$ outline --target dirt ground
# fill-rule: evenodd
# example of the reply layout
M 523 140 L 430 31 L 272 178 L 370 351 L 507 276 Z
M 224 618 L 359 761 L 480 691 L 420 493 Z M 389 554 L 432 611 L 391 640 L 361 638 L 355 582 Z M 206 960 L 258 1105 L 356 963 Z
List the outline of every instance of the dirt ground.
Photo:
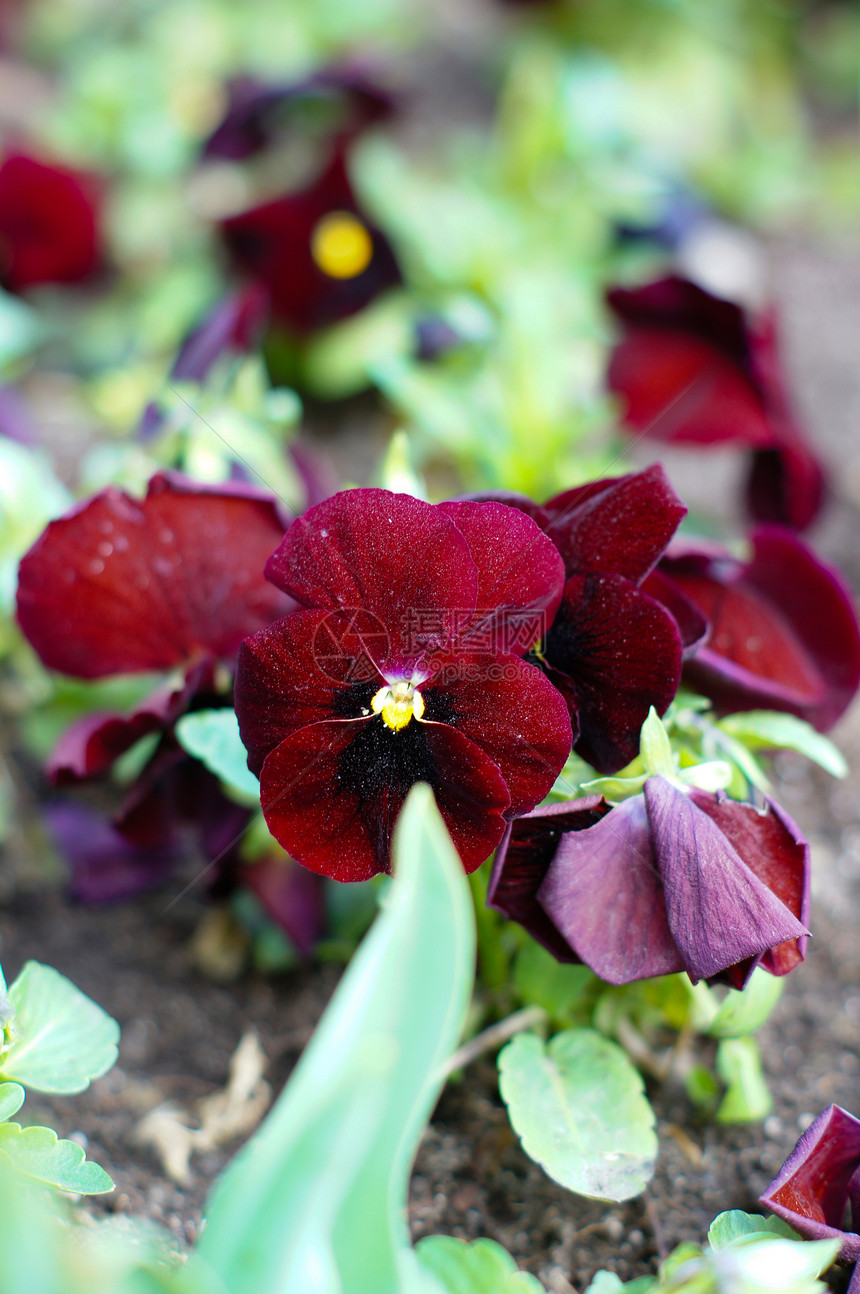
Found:
M 815 904 L 809 960 L 789 978 L 783 998 L 760 1038 L 775 1105 L 764 1125 L 726 1129 L 704 1124 L 679 1091 L 652 1089 L 661 1147 L 657 1174 L 646 1195 L 622 1207 L 584 1201 L 556 1186 L 520 1150 L 499 1100 L 492 1061 L 478 1062 L 463 1085 L 446 1091 L 420 1150 L 412 1185 L 411 1218 L 415 1237 L 435 1232 L 496 1237 L 555 1294 L 580 1293 L 598 1268 L 609 1267 L 625 1279 L 654 1269 L 656 1257 L 682 1239 L 701 1240 L 713 1215 L 725 1208 L 755 1208 L 755 1200 L 815 1113 L 832 1101 L 860 1113 L 860 948 L 855 917 L 860 886 L 860 703 L 834 734 L 854 768 L 848 781 L 837 783 L 795 759 L 781 758 L 779 797 L 813 841 Z M 68 907 L 57 892 L 11 894 L 0 917 L 0 959 L 9 980 L 30 956 L 54 964 L 114 1014 L 123 1026 L 119 1065 L 82 1096 L 61 1099 L 28 1098 L 27 1113 L 82 1141 L 118 1182 L 105 1208 L 159 1219 L 188 1241 L 193 1240 L 208 1187 L 235 1147 L 194 1158 L 187 1185 L 173 1185 L 150 1150 L 137 1144 L 134 1131 L 142 1115 L 162 1100 L 185 1106 L 225 1083 L 229 1058 L 246 1028 L 256 1028 L 269 1061 L 268 1076 L 277 1091 L 301 1052 L 337 980 L 337 967 L 321 966 L 269 980 L 250 974 L 231 987 L 215 986 L 195 971 L 189 944 L 204 907 L 193 892 L 165 911 L 174 889 L 110 911 Z M 814 539 L 860 589 L 860 383 L 857 366 L 860 290 L 860 247 L 820 245 L 798 238 L 776 244 L 771 255 L 774 288 L 783 307 L 785 343 L 800 405 L 836 475 L 836 499 Z M 729 496 L 737 462 L 677 454 L 664 458 L 682 496 L 706 505 L 719 481 Z M 355 445 L 348 428 L 327 440 L 354 463 Z M 844 1290 L 843 1276 L 835 1273 L 832 1288 Z

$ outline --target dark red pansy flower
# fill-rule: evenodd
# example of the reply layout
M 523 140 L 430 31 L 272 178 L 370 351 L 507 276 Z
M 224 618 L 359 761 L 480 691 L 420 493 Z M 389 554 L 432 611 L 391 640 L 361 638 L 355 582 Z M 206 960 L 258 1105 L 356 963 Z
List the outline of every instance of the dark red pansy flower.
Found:
M 810 1239 L 840 1239 L 842 1246 L 839 1257 L 844 1262 L 857 1263 L 860 1258 L 860 1120 L 839 1106 L 830 1105 L 813 1122 L 800 1138 L 775 1178 L 759 1198 L 761 1203 L 784 1220 L 803 1237 Z M 857 1268 L 850 1291 L 858 1286 Z
M 98 186 L 93 177 L 69 168 L 47 163 L 19 152 L 6 154 L 0 166 L 0 285 L 9 292 L 18 293 L 43 284 L 75 284 L 87 279 L 99 268 L 101 257 L 99 218 L 100 197 Z
M 719 794 L 681 788 L 663 777 L 650 777 L 642 793 L 611 807 L 598 796 L 545 806 L 512 822 L 497 853 L 488 894 L 488 904 L 521 924 L 560 961 L 584 963 L 609 983 L 620 984 L 685 970 L 692 980 L 719 980 L 741 988 L 757 965 L 783 976 L 804 958 L 809 896 L 809 847 L 794 823 L 775 802 L 768 800 L 765 813 Z
M 242 639 L 291 608 L 292 602 L 263 579 L 264 563 L 284 534 L 284 523 L 274 499 L 246 486 L 201 486 L 170 474 L 159 474 L 151 479 L 145 499 L 137 500 L 111 487 L 50 524 L 20 563 L 17 616 L 23 632 L 47 667 L 90 680 L 113 675 L 169 670 L 174 675 L 128 715 L 96 714 L 81 719 L 62 737 L 48 764 L 54 781 L 63 782 L 100 775 L 144 734 L 167 730 L 197 697 L 214 692 L 216 666 L 232 665 Z
M 548 793 L 570 750 L 571 730 L 564 702 L 540 671 L 522 660 L 556 611 L 563 587 L 563 568 L 556 550 L 527 515 L 498 503 L 463 502 L 434 505 L 379 489 L 358 489 L 327 499 L 294 523 L 266 568 L 268 577 L 303 607 L 245 641 L 240 651 L 235 693 L 237 714 L 251 769 L 260 776 L 262 805 L 270 830 L 289 854 L 310 869 L 340 880 L 362 880 L 388 869 L 391 831 L 410 787 L 420 781 L 429 782 L 467 870 L 474 870 L 498 844 L 509 816 L 527 811 Z
M 860 630 L 852 599 L 840 575 L 787 529 L 761 525 L 751 535 L 753 555 L 746 563 L 711 545 L 678 545 L 659 565 L 660 585 L 647 580 L 644 586 L 671 607 L 670 594 L 679 592 L 710 621 L 710 637 L 685 668 L 691 685 L 712 699 L 716 708 L 723 713 L 761 708 L 788 711 L 808 720 L 823 731 L 831 727 L 846 708 L 860 686 Z
M 530 514 L 556 546 L 564 562 L 566 581 L 561 605 L 540 652 L 549 676 L 567 700 L 574 731 L 574 750 L 602 773 L 612 773 L 627 764 L 638 753 L 640 729 L 653 705 L 661 715 L 675 696 L 680 676 L 682 654 L 701 640 L 706 628 L 703 618 L 680 594 L 670 609 L 640 587 L 660 558 L 686 511 L 658 464 L 641 472 L 617 478 L 593 481 L 560 494 L 540 506 L 511 493 L 497 498 Z
M 202 151 L 205 158 L 244 160 L 264 150 L 292 129 L 323 131 L 330 141 L 352 140 L 369 126 L 390 116 L 394 107 L 392 96 L 377 83 L 368 70 L 357 65 L 343 65 L 320 69 L 300 81 L 277 83 L 264 82 L 252 77 L 239 77 L 228 86 L 228 105 L 224 118 L 205 143 Z
M 307 188 L 281 196 L 223 221 L 220 228 L 228 251 L 237 268 L 267 291 L 274 320 L 296 334 L 306 334 L 346 318 L 364 308 L 383 291 L 399 283 L 400 274 L 391 246 L 361 209 L 349 179 L 344 149 L 338 146 L 320 175 Z
M 824 471 L 810 449 L 792 411 L 778 353 L 774 312 L 769 310 L 753 320 L 738 304 L 715 296 L 687 280 L 673 276 L 633 289 L 614 288 L 606 296 L 611 309 L 624 331 L 612 354 L 608 372 L 608 386 L 625 400 L 624 418 L 630 427 L 661 441 L 709 446 L 730 443 L 747 446 L 753 454 L 746 504 L 756 520 L 777 521 L 800 530 L 811 524 L 825 497 Z

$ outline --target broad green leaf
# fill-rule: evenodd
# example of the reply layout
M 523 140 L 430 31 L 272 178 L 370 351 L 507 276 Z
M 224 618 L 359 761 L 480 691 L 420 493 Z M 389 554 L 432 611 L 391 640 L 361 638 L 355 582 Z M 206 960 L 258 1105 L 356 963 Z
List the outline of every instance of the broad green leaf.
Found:
M 781 995 L 783 987 L 782 980 L 769 974 L 761 968 L 756 968 L 746 988 L 742 991 L 730 989 L 705 1031 L 711 1036 L 719 1038 L 732 1038 L 752 1034 L 766 1021 Z
M 624 1050 L 592 1029 L 571 1029 L 556 1035 L 546 1046 L 535 1034 L 522 1034 L 512 1040 L 499 1055 L 500 1086 L 512 1123 L 527 1153 L 561 1184 L 587 1197 L 622 1201 L 640 1194 L 653 1174 L 657 1150 L 653 1112 L 645 1096 L 642 1080 Z
M 27 1087 L 46 1092 L 73 1093 L 85 1090 L 91 1080 L 104 1074 L 116 1062 L 119 1027 L 107 1013 L 55 969 L 29 960 L 9 990 L 9 997 L 16 1012 L 16 1038 L 0 1058 L 0 1074 Z
M 759 1121 L 769 1113 L 772 1107 L 772 1100 L 763 1071 L 758 1046 L 753 1036 L 722 1039 L 717 1048 L 716 1068 L 719 1076 L 726 1085 L 727 1091 L 716 1113 L 716 1120 L 721 1123 L 742 1123 Z
M 790 749 L 798 751 L 836 777 L 845 777 L 848 769 L 844 756 L 830 740 L 817 731 L 807 722 L 793 715 L 762 710 L 729 715 L 720 721 L 719 726 L 751 749 Z
M 799 1239 L 797 1233 L 782 1219 L 772 1216 L 753 1215 L 739 1210 L 730 1210 L 722 1213 L 715 1218 L 708 1231 L 708 1242 L 712 1249 L 718 1250 L 741 1241 L 746 1241 L 753 1237 L 760 1239 L 765 1234 L 788 1239 Z
M 78 1194 L 100 1194 L 114 1190 L 114 1183 L 100 1166 L 86 1159 L 84 1149 L 74 1142 L 59 1139 L 52 1129 L 36 1126 L 22 1128 L 18 1123 L 2 1123 L 0 1127 L 0 1150 L 18 1172 L 40 1183 Z
M 0 1123 L 8 1120 L 19 1110 L 25 1099 L 25 1090 L 18 1083 L 4 1082 L 0 1084 Z
M 441 1088 L 443 1062 L 459 1040 L 468 1004 L 475 957 L 474 919 L 467 881 L 429 790 L 425 785 L 411 791 L 394 833 L 394 876 L 380 916 L 357 952 L 288 1085 L 263 1125 L 217 1184 L 209 1204 L 199 1253 L 233 1294 L 335 1294 L 363 1290 L 381 1294 L 424 1294 L 432 1284 L 409 1247 L 404 1215 L 410 1167 L 422 1129 Z
M 648 1291 L 656 1290 L 657 1286 L 655 1278 L 648 1276 L 639 1278 L 629 1283 L 623 1283 L 616 1274 L 606 1271 L 602 1271 L 597 1273 L 591 1284 L 587 1288 L 584 1294 L 615 1294 L 620 1290 L 624 1290 L 626 1294 L 648 1294 Z
M 203 710 L 184 715 L 178 722 L 175 729 L 178 739 L 187 752 L 197 758 L 244 802 L 259 803 L 260 788 L 258 780 L 247 767 L 247 751 L 241 740 L 235 712 L 230 708 L 215 710 Z
M 488 1239 L 480 1239 L 471 1243 L 449 1236 L 432 1236 L 421 1240 L 415 1248 L 421 1266 L 434 1277 L 446 1294 L 542 1294 L 543 1288 L 534 1276 L 519 1271 L 511 1255 L 500 1244 Z
M 838 1257 L 840 1240 L 799 1241 L 775 1237 L 728 1246 L 711 1253 L 709 1265 L 715 1274 L 718 1294 L 816 1294 L 826 1288 L 815 1279 Z
M 529 940 L 518 953 L 514 966 L 514 979 L 516 987 L 525 1002 L 543 1007 L 554 1020 L 569 1021 L 571 1011 L 578 1005 L 582 1004 L 583 995 L 589 987 L 597 982 L 593 973 L 585 966 L 561 964 L 547 951 L 533 940 Z

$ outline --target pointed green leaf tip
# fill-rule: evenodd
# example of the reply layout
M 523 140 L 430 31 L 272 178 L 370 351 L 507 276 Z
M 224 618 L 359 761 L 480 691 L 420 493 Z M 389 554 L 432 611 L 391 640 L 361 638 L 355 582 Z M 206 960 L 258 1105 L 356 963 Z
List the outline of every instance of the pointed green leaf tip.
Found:
M 119 1027 L 112 1018 L 58 971 L 30 960 L 9 989 L 9 998 L 15 1010 L 15 1039 L 0 1056 L 0 1077 L 13 1080 L 38 1091 L 69 1094 L 84 1091 L 91 1080 L 104 1074 L 116 1062 Z
M 10 1082 L 0 1084 L 0 1122 L 4 1122 L 12 1117 L 20 1108 L 25 1098 L 25 1091 L 19 1084 Z
M 653 1174 L 657 1151 L 653 1112 L 644 1094 L 642 1079 L 622 1049 L 592 1029 L 570 1029 L 554 1036 L 547 1046 L 534 1034 L 521 1034 L 506 1046 L 499 1056 L 500 1088 L 512 1123 L 526 1151 L 550 1176 L 567 1188 L 588 1197 L 620 1201 L 639 1195 Z
M 49 1128 L 34 1126 L 23 1128 L 16 1123 L 2 1123 L 0 1127 L 0 1151 L 19 1173 L 42 1184 L 78 1194 L 101 1194 L 115 1189 L 113 1181 L 100 1166 L 85 1159 L 85 1153 L 81 1146 L 71 1141 L 59 1140 L 55 1132 Z
M 411 790 L 394 833 L 394 875 L 382 912 L 353 959 L 287 1087 L 254 1138 L 230 1166 L 213 1191 L 199 1253 L 232 1294 L 336 1294 L 364 1289 L 379 1294 L 428 1294 L 438 1286 L 419 1267 L 408 1240 L 405 1217 L 409 1170 L 423 1129 L 442 1085 L 442 1063 L 459 1040 L 471 991 L 475 951 L 474 917 L 466 876 L 427 786 Z
M 671 780 L 677 779 L 677 769 L 667 730 L 652 705 L 641 731 L 640 748 L 641 757 L 649 776 L 663 776 Z
M 228 790 L 244 803 L 259 804 L 260 791 L 258 780 L 247 767 L 247 751 L 241 740 L 235 712 L 231 709 L 197 711 L 183 716 L 178 722 L 175 729 L 178 740 L 187 752 L 200 761 L 225 784 Z

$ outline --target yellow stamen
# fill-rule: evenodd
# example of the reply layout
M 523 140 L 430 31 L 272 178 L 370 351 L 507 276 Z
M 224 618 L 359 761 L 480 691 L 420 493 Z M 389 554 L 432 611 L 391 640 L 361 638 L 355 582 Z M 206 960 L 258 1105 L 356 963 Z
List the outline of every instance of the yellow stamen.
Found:
M 338 279 L 348 279 L 356 276 L 366 269 L 373 257 L 373 243 L 369 232 L 362 222 L 349 212 L 335 211 L 327 214 L 319 221 L 313 231 L 311 242 L 312 256 L 318 267 L 329 276 Z
M 385 724 L 393 731 L 398 731 L 408 725 L 412 718 L 421 719 L 425 709 L 425 704 L 420 692 L 416 691 L 411 683 L 399 682 L 392 685 L 383 686 L 374 696 L 371 702 L 371 708 L 374 714 L 380 714 Z

